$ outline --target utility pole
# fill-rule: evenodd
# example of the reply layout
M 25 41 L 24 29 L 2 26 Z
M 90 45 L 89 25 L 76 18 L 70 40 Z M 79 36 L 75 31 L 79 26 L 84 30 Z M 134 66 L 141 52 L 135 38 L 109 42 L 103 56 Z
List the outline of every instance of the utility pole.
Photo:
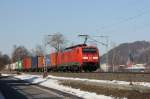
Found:
M 106 58 L 107 68 L 109 68 L 109 53 L 108 52 L 109 48 L 108 50 L 109 46 L 109 40 L 108 36 L 105 36 L 106 40 L 106 45 L 107 43 L 106 49 L 107 53 Z
M 56 68 L 58 64 L 57 65 L 58 62 L 57 57 L 58 59 L 58 54 L 60 46 L 58 43 L 56 51 L 56 58 L 55 56 L 56 60 L 55 58 L 56 62 Z M 48 35 L 48 37 L 52 37 L 57 35 Z M 48 44 L 50 44 L 50 41 L 48 41 Z
M 116 58 L 115 60 L 116 56 L 116 50 L 114 49 L 116 46 L 117 45 L 113 42 L 111 42 L 111 47 L 113 50 L 112 54 L 113 52 L 112 57 L 112 70 L 114 73 L 115 69 L 115 65 L 116 63 L 115 62 Z
M 46 57 L 46 50 L 47 42 L 46 37 L 45 35 L 44 42 L 44 58 L 43 63 L 44 61 L 44 67 L 43 78 L 47 77 L 48 76 L 47 72 L 47 68 Z
M 43 78 L 47 77 L 48 75 L 48 73 L 46 72 L 48 72 L 47 68 L 46 55 L 46 48 L 49 43 L 48 38 L 48 37 L 53 36 L 55 35 L 45 35 L 44 42 L 44 48 L 45 52 L 44 53 L 44 69 Z

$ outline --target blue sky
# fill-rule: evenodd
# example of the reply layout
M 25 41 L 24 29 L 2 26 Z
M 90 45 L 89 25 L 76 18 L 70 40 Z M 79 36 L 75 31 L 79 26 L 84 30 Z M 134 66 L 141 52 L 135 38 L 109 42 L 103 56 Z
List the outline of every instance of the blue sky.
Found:
M 101 35 L 105 35 L 109 36 L 110 42 L 115 42 L 117 45 L 121 43 L 127 42 L 131 42 L 139 40 L 145 40 L 149 41 L 150 33 L 150 5 L 149 7 L 150 1 L 148 0 L 0 0 L 0 51 L 7 54 L 11 54 L 14 45 L 23 45 L 29 49 L 35 48 L 36 45 L 41 44 L 45 34 L 51 34 L 55 32 L 59 32 L 65 35 L 69 42 L 77 44 L 82 42 L 83 40 L 77 36 L 79 33 L 86 34 L 93 36 Z M 104 53 L 105 47 L 100 45 L 99 44 L 100 52 Z M 95 38 L 100 41 L 105 41 L 100 38 Z

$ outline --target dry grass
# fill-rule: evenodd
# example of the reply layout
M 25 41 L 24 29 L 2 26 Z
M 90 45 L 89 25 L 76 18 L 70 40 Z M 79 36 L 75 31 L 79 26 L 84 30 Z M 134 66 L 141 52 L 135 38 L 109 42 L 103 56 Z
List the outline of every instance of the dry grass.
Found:
M 85 91 L 94 92 L 98 94 L 102 94 L 103 95 L 115 97 L 117 99 L 121 99 L 125 97 L 128 99 L 150 99 L 150 93 L 142 93 L 134 91 L 121 90 L 108 88 L 109 87 L 105 88 L 107 87 L 100 87 L 92 85 L 89 85 L 82 83 L 74 81 L 61 81 L 61 84 L 67 86 L 69 86 L 73 88 L 80 89 Z

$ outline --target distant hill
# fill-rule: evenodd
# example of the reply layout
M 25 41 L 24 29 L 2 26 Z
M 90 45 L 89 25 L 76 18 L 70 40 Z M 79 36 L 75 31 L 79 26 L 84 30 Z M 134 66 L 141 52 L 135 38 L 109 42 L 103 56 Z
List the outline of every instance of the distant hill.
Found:
M 108 55 L 108 60 L 110 65 L 112 66 L 113 64 L 115 65 L 119 65 L 126 64 L 129 57 L 129 54 L 132 54 L 134 63 L 146 63 L 149 67 L 150 65 L 150 42 L 146 41 L 135 41 L 137 42 L 129 43 L 125 43 L 121 44 L 118 46 L 112 49 L 106 54 L 101 57 L 101 63 L 105 63 L 106 61 L 106 55 Z

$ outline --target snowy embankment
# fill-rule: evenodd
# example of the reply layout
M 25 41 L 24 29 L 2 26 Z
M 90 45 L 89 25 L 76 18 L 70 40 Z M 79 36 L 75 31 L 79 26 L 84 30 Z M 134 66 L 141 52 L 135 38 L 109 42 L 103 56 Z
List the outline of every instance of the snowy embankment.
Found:
M 49 87 L 47 88 L 52 88 L 58 90 L 74 95 L 87 99 L 114 99 L 113 97 L 102 95 L 98 95 L 95 93 L 90 92 L 82 91 L 79 89 L 75 89 L 70 87 L 64 86 L 59 84 L 59 80 L 53 78 L 56 78 L 53 76 L 49 76 L 46 78 L 41 77 L 43 76 L 35 75 L 23 74 L 21 75 L 13 75 L 14 77 L 19 79 L 27 81 L 34 84 L 38 84 L 42 86 Z M 5 75 L 2 76 L 9 76 L 5 74 Z

